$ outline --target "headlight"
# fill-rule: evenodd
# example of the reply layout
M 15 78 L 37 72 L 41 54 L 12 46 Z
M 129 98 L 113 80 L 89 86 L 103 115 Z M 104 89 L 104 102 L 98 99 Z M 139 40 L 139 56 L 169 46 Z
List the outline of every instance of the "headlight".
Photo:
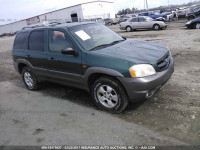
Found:
M 192 22 L 190 21 L 185 24 L 190 24 Z
M 130 68 L 129 71 L 132 77 L 143 77 L 152 75 L 156 74 L 156 72 L 152 65 L 148 64 L 138 64 L 140 65 L 135 65 Z

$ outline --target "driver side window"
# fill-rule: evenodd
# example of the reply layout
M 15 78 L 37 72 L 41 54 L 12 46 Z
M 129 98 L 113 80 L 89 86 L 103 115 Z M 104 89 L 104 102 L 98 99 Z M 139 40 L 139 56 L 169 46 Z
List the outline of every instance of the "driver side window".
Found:
M 64 32 L 56 30 L 51 30 L 48 32 L 49 44 L 49 51 L 55 53 L 60 53 L 61 55 L 62 50 L 68 48 L 72 48 L 73 44 L 72 46 L 72 42 Z

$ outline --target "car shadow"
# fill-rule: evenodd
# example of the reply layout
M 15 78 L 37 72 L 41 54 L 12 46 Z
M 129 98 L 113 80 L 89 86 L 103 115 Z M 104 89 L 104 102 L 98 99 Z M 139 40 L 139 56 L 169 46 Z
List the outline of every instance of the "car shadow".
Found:
M 42 86 L 40 90 L 37 92 L 39 92 L 44 95 L 47 96 L 47 95 L 52 97 L 53 98 L 58 98 L 62 100 L 69 101 L 83 106 L 88 107 L 93 109 L 98 110 L 98 109 L 92 99 L 92 98 L 88 92 L 84 90 L 76 88 L 63 85 L 60 85 L 55 83 L 45 82 Z M 125 110 L 122 114 L 125 114 L 134 111 L 138 108 L 145 103 L 145 100 L 140 102 L 134 103 L 130 102 L 126 109 Z
M 57 98 L 64 101 L 69 101 L 76 104 L 90 108 L 97 110 L 99 110 L 93 101 L 91 95 L 87 91 L 80 89 L 63 85 L 58 84 L 49 82 L 45 82 L 41 85 L 41 89 L 37 91 L 35 91 L 45 96 L 50 96 L 50 99 L 55 98 Z M 134 103 L 130 102 L 125 111 L 121 113 L 123 114 L 127 114 L 132 112 L 136 110 L 142 105 L 145 103 L 145 100 L 140 102 Z M 25 86 L 21 78 L 18 80 L 12 80 L 15 85 L 20 87 L 23 88 L 28 91 Z

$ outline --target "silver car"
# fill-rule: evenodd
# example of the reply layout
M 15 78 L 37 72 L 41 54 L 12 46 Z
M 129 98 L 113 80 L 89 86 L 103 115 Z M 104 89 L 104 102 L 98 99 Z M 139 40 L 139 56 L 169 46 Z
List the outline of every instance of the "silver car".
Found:
M 123 30 L 127 30 L 125 31 L 130 32 L 137 29 L 152 29 L 156 30 L 165 29 L 167 28 L 167 26 L 164 22 L 160 21 L 155 21 L 151 18 L 146 16 L 143 16 L 139 17 L 135 17 L 131 19 L 130 19 L 125 22 L 120 23 L 120 29 Z

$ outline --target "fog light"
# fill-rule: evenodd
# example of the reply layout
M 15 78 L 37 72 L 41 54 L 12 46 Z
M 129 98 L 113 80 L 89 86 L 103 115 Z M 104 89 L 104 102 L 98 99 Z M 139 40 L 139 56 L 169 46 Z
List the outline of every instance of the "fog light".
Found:
M 149 91 L 146 95 L 146 98 L 149 98 L 150 97 L 150 93 Z

